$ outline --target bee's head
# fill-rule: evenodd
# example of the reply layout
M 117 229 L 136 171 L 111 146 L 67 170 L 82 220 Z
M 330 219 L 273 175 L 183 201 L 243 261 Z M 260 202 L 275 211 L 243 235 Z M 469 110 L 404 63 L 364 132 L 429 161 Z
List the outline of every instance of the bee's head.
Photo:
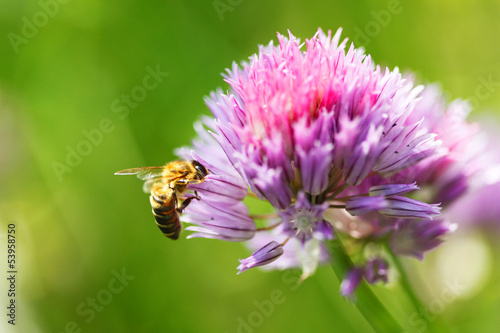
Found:
M 202 179 L 207 175 L 208 175 L 208 170 L 202 164 L 197 161 L 193 160 L 192 163 L 197 172 L 196 172 L 199 178 Z

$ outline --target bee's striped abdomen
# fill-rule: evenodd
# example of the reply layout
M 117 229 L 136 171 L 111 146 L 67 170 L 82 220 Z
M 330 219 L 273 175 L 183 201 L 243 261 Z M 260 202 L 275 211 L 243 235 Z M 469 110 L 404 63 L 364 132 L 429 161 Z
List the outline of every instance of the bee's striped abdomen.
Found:
M 164 235 L 174 240 L 178 238 L 181 230 L 181 225 L 178 214 L 176 210 L 176 202 L 174 194 L 168 195 L 158 195 L 153 192 L 151 193 L 150 200 L 153 209 L 153 213 L 155 217 L 157 225 Z

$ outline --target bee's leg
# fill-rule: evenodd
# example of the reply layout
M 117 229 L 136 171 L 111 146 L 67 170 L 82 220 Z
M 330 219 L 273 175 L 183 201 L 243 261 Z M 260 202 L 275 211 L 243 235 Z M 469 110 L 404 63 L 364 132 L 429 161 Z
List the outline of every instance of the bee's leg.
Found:
M 177 212 L 180 213 L 182 213 L 184 209 L 188 206 L 193 199 L 200 200 L 200 199 L 195 191 L 196 196 L 194 197 L 190 197 L 184 200 L 180 206 L 180 207 L 177 208 Z
M 176 208 L 178 204 L 178 199 L 176 194 L 174 190 L 172 193 L 172 195 L 174 200 L 174 204 Z

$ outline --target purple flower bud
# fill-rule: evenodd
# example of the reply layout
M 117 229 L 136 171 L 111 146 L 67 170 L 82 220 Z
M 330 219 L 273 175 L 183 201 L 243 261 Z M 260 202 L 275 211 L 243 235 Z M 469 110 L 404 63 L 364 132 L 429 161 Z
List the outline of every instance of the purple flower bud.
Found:
M 261 266 L 265 265 L 274 261 L 280 257 L 283 253 L 283 246 L 275 241 L 272 241 L 263 247 L 255 252 L 249 257 L 244 259 L 240 259 L 240 265 L 236 268 L 239 270 L 238 275 L 244 271 L 254 267 Z
M 384 138 L 383 142 L 390 142 L 384 150 L 374 168 L 375 171 L 385 175 L 391 175 L 396 173 L 415 164 L 421 160 L 433 154 L 441 142 L 434 140 L 435 134 L 424 134 L 419 130 L 423 127 L 420 121 L 411 125 L 402 126 L 396 122 L 389 127 Z
M 361 282 L 363 277 L 363 269 L 360 267 L 354 267 L 349 270 L 346 274 L 341 284 L 340 288 L 340 292 L 342 296 L 347 297 L 351 297 L 358 286 Z
M 224 201 L 214 202 L 210 202 L 203 200 L 197 200 L 186 208 L 186 213 L 182 218 L 183 221 L 190 222 L 199 226 L 199 227 L 192 226 L 185 229 L 197 232 L 188 236 L 188 238 L 193 238 L 197 237 L 206 238 L 213 238 L 235 242 L 244 241 L 252 238 L 257 230 L 254 221 L 248 215 L 247 208 L 242 202 L 238 202 L 231 205 Z
M 334 146 L 332 142 L 331 134 L 333 130 L 333 112 L 326 112 L 318 115 L 318 118 L 313 121 L 304 118 L 293 125 L 293 132 L 295 147 L 295 163 L 297 167 L 301 172 L 303 190 L 307 193 L 314 195 L 318 195 L 328 187 L 329 173 L 332 168 L 333 152 Z
M 442 239 L 440 237 L 454 230 L 455 226 L 445 221 L 439 220 L 411 220 L 409 221 L 400 221 L 397 230 L 391 235 L 390 242 L 391 249 L 394 253 L 413 256 L 421 260 L 423 259 L 424 252 L 428 251 L 442 243 Z
M 496 181 L 491 184 L 480 184 L 473 188 L 464 196 L 460 198 L 457 202 L 453 203 L 449 210 L 447 215 L 451 221 L 460 225 L 460 227 L 464 226 L 469 228 L 476 227 L 483 227 L 488 233 L 493 232 L 500 233 L 500 206 L 498 203 L 498 193 L 500 193 L 500 181 Z M 500 165 L 496 165 L 495 173 L 498 180 Z M 488 181 L 496 176 L 491 175 L 487 177 Z
M 383 196 L 377 196 L 373 197 L 354 197 L 348 200 L 346 204 L 346 209 L 352 216 L 362 215 L 387 208 L 388 204 Z
M 289 207 L 292 199 L 292 191 L 285 182 L 283 178 L 281 169 L 261 168 L 261 169 L 250 182 L 251 187 L 256 189 L 256 192 L 261 193 L 275 208 L 282 209 Z
M 434 216 L 439 215 L 441 209 L 438 204 L 429 204 L 416 200 L 400 196 L 390 196 L 385 199 L 387 204 L 387 208 L 380 209 L 379 212 L 384 215 L 392 217 L 403 218 L 430 218 L 430 219 Z
M 363 278 L 370 284 L 374 284 L 380 281 L 387 283 L 388 279 L 388 265 L 386 261 L 380 258 L 372 259 L 365 263 L 364 267 L 355 266 L 348 271 L 344 279 L 341 284 L 340 291 L 342 296 L 350 298 L 354 292 L 361 282 Z
M 369 192 L 369 196 L 390 196 L 403 194 L 412 191 L 419 189 L 415 182 L 412 184 L 392 184 L 378 185 L 370 187 Z
M 353 151 L 349 151 L 350 157 L 345 161 L 344 170 L 345 180 L 347 184 L 358 185 L 362 182 L 371 171 L 383 147 L 380 143 L 380 139 L 382 131 L 381 127 L 376 129 L 372 123 L 366 131 L 366 137 L 362 138 L 358 138 L 358 140 L 362 140 L 355 145 Z
M 469 180 L 467 176 L 459 173 L 445 183 L 439 188 L 435 195 L 435 200 L 444 204 L 447 204 L 452 202 L 466 192 L 469 186 Z
M 368 283 L 373 284 L 377 283 L 378 281 L 382 281 L 386 283 L 388 282 L 388 265 L 386 261 L 380 258 L 370 259 L 365 265 L 364 274 L 365 278 Z

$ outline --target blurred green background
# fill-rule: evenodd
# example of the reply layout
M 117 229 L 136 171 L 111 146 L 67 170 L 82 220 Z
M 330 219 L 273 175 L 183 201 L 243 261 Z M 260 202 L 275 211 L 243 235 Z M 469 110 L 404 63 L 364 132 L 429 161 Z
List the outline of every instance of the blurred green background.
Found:
M 0 23 L 0 192 L 1 262 L 4 269 L 7 225 L 14 222 L 17 230 L 18 290 L 17 332 L 264 332 L 368 332 L 372 331 L 355 307 L 338 295 L 339 283 L 329 266 L 320 268 L 316 274 L 297 287 L 298 272 L 263 272 L 257 269 L 236 276 L 237 259 L 247 257 L 248 251 L 240 244 L 201 239 L 170 241 L 155 227 L 147 195 L 141 191 L 141 182 L 132 177 L 115 177 L 112 173 L 123 168 L 162 164 L 174 158 L 173 149 L 189 143 L 194 134 L 192 123 L 202 114 L 209 114 L 202 97 L 219 86 L 227 88 L 220 75 L 234 60 L 239 62 L 257 51 L 257 44 L 265 44 L 288 29 L 303 40 L 312 36 L 319 26 L 325 30 L 344 27 L 343 36 L 366 48 L 378 64 L 417 72 L 423 81 L 439 81 L 451 98 L 470 98 L 475 108 L 472 118 L 498 118 L 500 107 L 500 4 L 498 0 L 462 1 L 441 0 L 339 1 L 141 1 L 53 0 L 28 1 L 1 0 Z M 437 321 L 454 332 L 494 332 L 500 325 L 499 268 L 492 264 L 500 259 L 497 236 L 486 236 L 480 230 L 457 234 L 450 244 L 431 254 L 423 264 L 411 259 L 406 262 L 418 291 Z M 374 288 L 408 332 L 426 332 L 426 328 L 417 321 L 397 286 Z M 457 279 L 470 287 L 453 298 L 443 298 L 442 290 Z M 2 308 L 7 304 L 6 285 L 1 284 Z M 1 312 L 3 332 L 12 329 Z M 145 79 L 151 71 L 161 72 L 156 80 Z M 452 265 L 443 271 L 443 261 Z

